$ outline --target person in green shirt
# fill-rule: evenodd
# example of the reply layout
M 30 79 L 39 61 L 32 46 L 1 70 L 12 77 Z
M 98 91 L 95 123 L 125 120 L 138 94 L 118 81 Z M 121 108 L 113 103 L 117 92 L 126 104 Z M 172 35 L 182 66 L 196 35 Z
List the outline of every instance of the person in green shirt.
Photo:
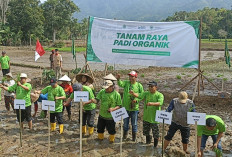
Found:
M 59 126 L 59 131 L 61 135 L 63 132 L 63 100 L 66 99 L 66 96 L 63 88 L 57 84 L 57 80 L 56 78 L 52 78 L 50 81 L 50 85 L 41 90 L 40 93 L 44 94 L 48 93 L 48 100 L 51 101 L 55 101 L 55 111 L 50 111 L 50 117 L 51 127 L 51 131 L 55 131 L 56 127 L 56 124 L 55 119 L 57 119 Z
M 8 73 L 10 72 L 10 60 L 9 56 L 7 56 L 5 51 L 2 51 L 2 56 L 0 58 L 0 64 L 1 62 L 0 66 L 1 64 L 0 69 L 2 69 L 3 76 L 4 76 Z
M 9 87 L 8 87 L 1 85 L 0 86 L 2 88 L 10 92 L 15 92 L 16 94 L 16 99 L 26 100 L 25 101 L 25 110 L 22 110 L 21 113 L 21 126 L 23 129 L 23 120 L 24 122 L 25 118 L 28 123 L 29 129 L 32 130 L 32 126 L 31 109 L 31 101 L 30 94 L 32 87 L 30 83 L 27 83 L 28 77 L 27 79 L 27 74 L 23 73 L 21 73 L 20 76 L 20 81 L 16 82 L 18 83 L 13 85 Z M 18 121 L 19 121 L 19 111 L 17 108 L 16 112 Z
M 221 152 L 222 152 L 221 141 L 222 135 L 223 137 L 223 132 L 225 132 L 225 125 L 223 120 L 219 117 L 215 115 L 206 115 L 206 126 L 200 125 L 197 126 L 197 134 L 198 138 L 197 139 L 198 153 L 198 157 L 202 157 L 203 155 L 203 151 L 205 148 L 206 142 L 209 136 L 211 136 L 213 141 L 213 149 L 217 149 Z M 221 156 L 221 153 L 215 155 L 218 157 Z
M 149 91 L 146 91 L 138 95 L 136 93 L 132 92 L 132 95 L 136 96 L 134 97 L 138 97 L 142 100 L 145 100 L 144 104 L 143 121 L 143 135 L 147 136 L 146 137 L 146 144 L 150 144 L 151 142 L 150 130 L 152 129 L 153 136 L 154 140 L 154 147 L 157 147 L 158 143 L 159 133 L 159 129 L 158 125 L 159 123 L 155 121 L 156 113 L 157 110 L 161 110 L 161 106 L 163 105 L 164 98 L 163 94 L 157 91 L 157 82 L 153 81 L 152 81 L 148 83 L 149 89 Z
M 88 91 L 89 95 L 89 97 L 90 101 L 86 102 L 83 102 L 84 110 L 83 109 L 82 129 L 82 133 L 85 134 L 86 134 L 87 131 L 86 124 L 87 123 L 89 131 L 89 135 L 92 135 L 94 131 L 94 121 L 96 110 L 96 105 L 97 104 L 93 103 L 95 97 L 93 92 L 91 88 L 87 86 L 83 85 L 79 83 L 77 84 L 73 84 L 73 91 Z M 64 105 L 65 106 L 67 106 L 74 98 L 74 92 L 73 92 L 68 99 Z
M 139 94 L 144 92 L 143 87 L 140 83 L 137 82 L 137 74 L 135 71 L 131 71 L 128 75 L 129 75 L 129 80 L 123 80 L 125 81 L 120 80 L 120 76 L 119 73 L 116 77 L 118 81 L 117 82 L 119 86 L 120 87 L 124 88 L 123 97 L 123 102 L 122 106 L 125 107 L 129 117 L 124 119 L 123 130 L 123 138 L 124 140 L 127 139 L 129 127 L 129 121 L 131 118 L 132 132 L 132 141 L 136 141 L 137 125 L 138 116 L 139 110 L 139 99 L 134 97 L 131 93 L 132 91 Z
M 113 143 L 115 139 L 116 130 L 115 127 L 115 123 L 111 114 L 111 112 L 112 112 L 120 108 L 122 103 L 120 94 L 116 91 L 113 89 L 115 88 L 114 83 L 110 80 L 106 80 L 103 85 L 102 87 L 103 89 L 97 94 L 96 99 L 90 100 L 90 102 L 97 103 L 100 101 L 101 102 L 99 114 L 98 121 L 97 125 L 98 139 L 103 140 L 104 138 L 104 134 L 105 128 L 107 129 L 109 134 L 110 134 L 109 139 L 110 142 Z

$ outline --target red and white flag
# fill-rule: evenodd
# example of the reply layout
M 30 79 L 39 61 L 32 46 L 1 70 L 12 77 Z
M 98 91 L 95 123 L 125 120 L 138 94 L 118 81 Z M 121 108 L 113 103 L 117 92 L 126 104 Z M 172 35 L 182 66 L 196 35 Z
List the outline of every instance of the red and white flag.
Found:
M 42 46 L 39 41 L 38 39 L 36 43 L 35 57 L 35 61 L 37 61 L 37 59 L 41 57 L 43 55 L 44 55 L 45 52 Z

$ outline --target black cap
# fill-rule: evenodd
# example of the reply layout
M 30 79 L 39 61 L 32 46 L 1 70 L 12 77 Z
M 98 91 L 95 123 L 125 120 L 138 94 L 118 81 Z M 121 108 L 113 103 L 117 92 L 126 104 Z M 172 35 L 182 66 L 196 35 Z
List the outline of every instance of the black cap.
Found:
M 60 51 L 57 49 L 55 49 L 55 52 Z
M 56 82 L 57 84 L 57 79 L 55 78 L 51 78 L 50 83 L 50 85 L 55 85 Z
M 157 82 L 153 81 L 151 81 L 146 85 L 153 86 L 157 86 Z
M 215 127 L 216 125 L 216 120 L 213 118 L 207 118 L 206 121 L 206 126 L 211 127 Z
M 83 86 L 82 85 L 81 83 L 76 83 L 78 84 L 74 84 L 72 85 L 73 91 L 81 91 Z

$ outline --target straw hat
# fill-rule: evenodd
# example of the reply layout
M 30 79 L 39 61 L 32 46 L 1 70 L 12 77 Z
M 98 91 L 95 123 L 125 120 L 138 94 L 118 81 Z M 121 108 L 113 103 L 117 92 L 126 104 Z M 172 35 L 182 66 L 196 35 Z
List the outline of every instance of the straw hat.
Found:
M 67 81 L 68 82 L 72 80 L 66 75 L 65 75 L 58 80 L 60 81 Z
M 186 103 L 188 98 L 188 94 L 185 92 L 183 91 L 179 93 L 179 102 L 182 103 Z
M 31 99 L 31 102 L 33 102 L 37 101 L 40 95 L 40 94 L 35 93 L 31 93 L 30 95 Z
M 110 72 L 110 74 L 102 78 L 105 80 L 108 80 L 117 81 L 117 80 Z
M 88 77 L 87 78 L 87 82 L 92 84 L 93 82 L 93 78 L 87 74 L 83 73 L 82 74 L 78 74 L 76 75 L 76 79 L 78 82 L 82 82 L 82 76 Z
M 12 78 L 13 78 L 12 73 L 7 73 L 6 76 L 8 76 Z

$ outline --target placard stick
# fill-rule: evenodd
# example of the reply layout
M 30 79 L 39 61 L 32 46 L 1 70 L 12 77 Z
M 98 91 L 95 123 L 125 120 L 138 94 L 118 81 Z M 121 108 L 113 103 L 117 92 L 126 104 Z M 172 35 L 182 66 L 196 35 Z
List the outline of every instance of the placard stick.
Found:
M 195 157 L 198 157 L 197 142 L 197 121 L 195 121 Z
M 83 119 L 82 115 L 82 111 L 83 103 L 81 98 L 80 101 L 80 157 L 82 157 L 82 119 Z
M 123 116 L 121 116 L 121 131 L 120 144 L 120 157 L 122 157 L 122 144 L 123 130 Z
M 162 157 L 164 156 L 164 120 L 163 118 L 162 131 Z
M 50 156 L 50 107 L 48 104 L 47 116 L 48 114 L 48 156 Z
M 20 132 L 20 145 L 22 148 L 22 128 L 21 115 L 21 109 L 19 105 L 19 118 Z
M 41 86 L 43 82 L 43 71 L 41 67 L 40 66 L 41 78 Z

